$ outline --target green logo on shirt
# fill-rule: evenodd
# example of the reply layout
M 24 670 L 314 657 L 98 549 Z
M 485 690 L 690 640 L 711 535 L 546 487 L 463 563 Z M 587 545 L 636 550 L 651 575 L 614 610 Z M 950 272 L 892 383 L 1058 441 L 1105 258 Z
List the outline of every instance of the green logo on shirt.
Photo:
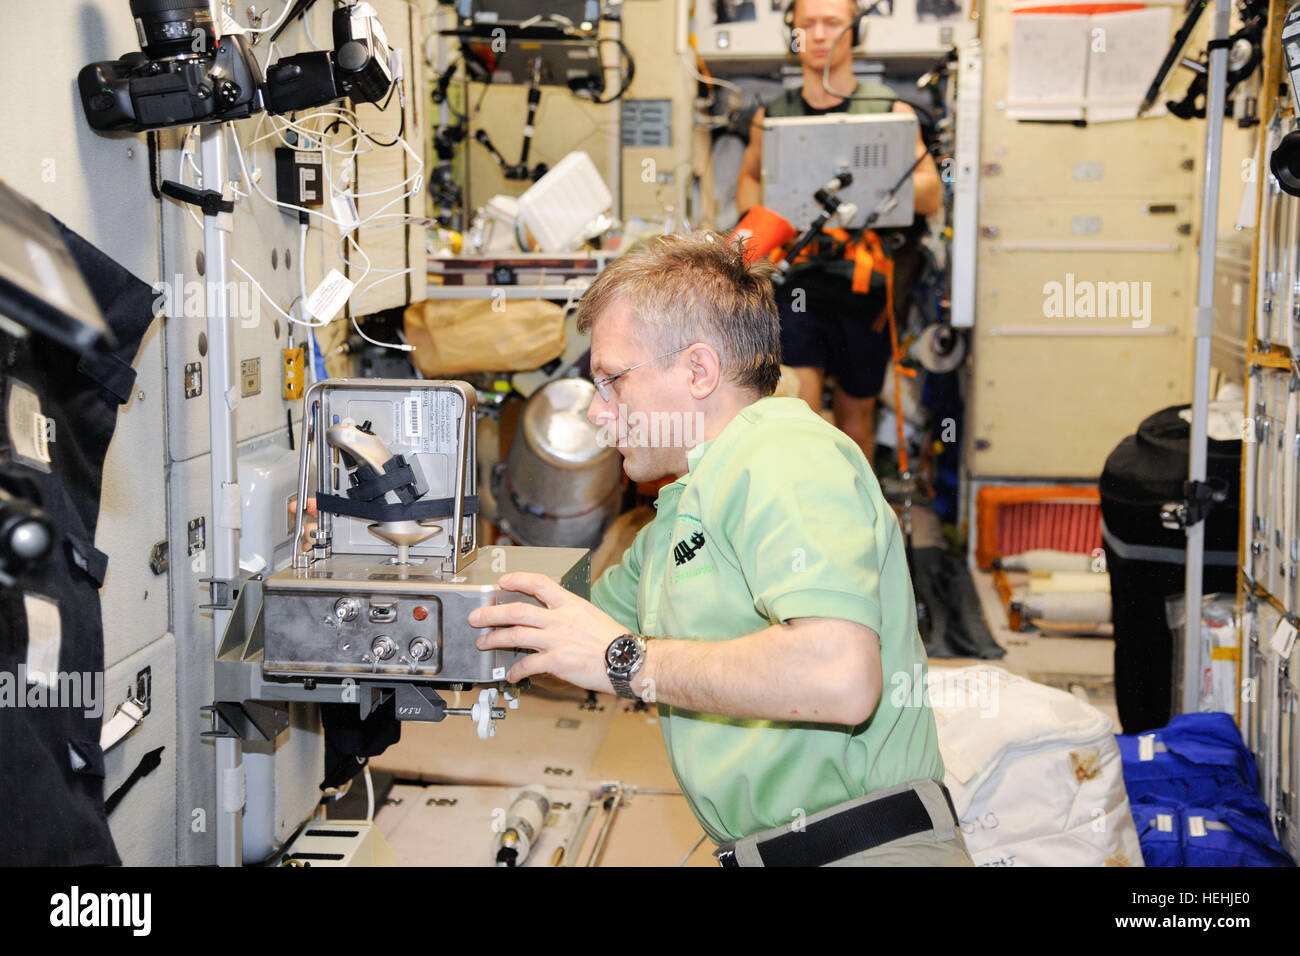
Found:
M 674 556 L 676 565 L 680 566 L 694 559 L 695 553 L 704 546 L 705 538 L 702 531 L 697 531 L 690 536 L 689 541 L 685 540 L 679 541 L 674 548 Z

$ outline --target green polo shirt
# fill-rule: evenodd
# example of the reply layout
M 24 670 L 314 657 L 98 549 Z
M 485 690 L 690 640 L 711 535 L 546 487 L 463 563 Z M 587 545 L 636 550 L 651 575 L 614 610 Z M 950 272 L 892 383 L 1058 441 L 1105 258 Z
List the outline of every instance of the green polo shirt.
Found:
M 718 844 L 793 821 L 839 803 L 916 779 L 944 777 L 934 720 L 925 692 L 926 655 L 917 628 L 915 602 L 899 524 L 857 444 L 798 399 L 767 397 L 745 408 L 715 438 L 689 451 L 687 474 L 660 490 L 655 520 L 640 531 L 620 564 L 607 570 L 592 588 L 592 601 L 630 630 L 648 636 L 709 641 L 731 640 L 797 617 L 830 617 L 862 623 L 880 636 L 883 686 L 874 715 L 858 726 L 736 719 L 659 704 L 661 726 L 676 778 L 709 836 Z

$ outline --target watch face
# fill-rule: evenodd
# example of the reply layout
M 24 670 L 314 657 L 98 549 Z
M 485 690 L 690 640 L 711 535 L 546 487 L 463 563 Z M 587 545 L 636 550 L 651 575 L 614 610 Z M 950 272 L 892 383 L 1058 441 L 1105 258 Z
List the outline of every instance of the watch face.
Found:
M 621 637 L 612 643 L 607 652 L 607 664 L 611 669 L 622 670 L 630 667 L 639 658 L 639 646 L 633 637 Z

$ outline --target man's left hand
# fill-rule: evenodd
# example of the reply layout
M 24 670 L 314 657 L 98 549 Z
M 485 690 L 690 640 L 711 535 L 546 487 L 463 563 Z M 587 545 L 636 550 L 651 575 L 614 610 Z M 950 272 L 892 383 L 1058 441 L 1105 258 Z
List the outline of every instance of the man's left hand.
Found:
M 516 663 L 506 675 L 511 684 L 536 674 L 547 673 L 587 690 L 612 693 L 613 688 L 606 671 L 605 653 L 610 643 L 627 632 L 627 628 L 589 602 L 572 593 L 547 576 L 531 572 L 515 572 L 501 576 L 501 589 L 527 594 L 538 600 L 543 606 L 520 602 L 477 608 L 469 616 L 470 626 L 494 629 L 479 635 L 476 642 L 478 649 L 525 648 L 536 651 Z

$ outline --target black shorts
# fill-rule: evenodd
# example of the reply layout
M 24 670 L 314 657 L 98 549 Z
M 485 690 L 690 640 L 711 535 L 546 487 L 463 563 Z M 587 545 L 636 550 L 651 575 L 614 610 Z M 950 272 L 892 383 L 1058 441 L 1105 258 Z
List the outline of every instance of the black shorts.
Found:
M 852 398 L 875 398 L 882 389 L 892 352 L 888 322 L 883 323 L 879 333 L 873 327 L 885 305 L 886 293 L 884 287 L 874 288 L 867 294 L 852 293 L 851 280 L 817 270 L 800 270 L 775 290 L 780 317 L 783 363 L 793 367 L 817 367 L 834 377 L 840 388 Z M 794 310 L 801 303 L 802 311 Z

